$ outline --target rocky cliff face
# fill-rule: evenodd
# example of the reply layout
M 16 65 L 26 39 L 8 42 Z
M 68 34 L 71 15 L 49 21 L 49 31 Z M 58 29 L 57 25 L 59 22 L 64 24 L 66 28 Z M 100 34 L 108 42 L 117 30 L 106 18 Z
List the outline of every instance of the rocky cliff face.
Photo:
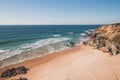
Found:
M 95 30 L 90 33 L 89 37 L 90 37 L 88 41 L 87 40 L 88 44 L 89 44 L 93 46 L 106 52 L 108 52 L 112 55 L 115 55 L 120 53 L 120 23 L 116 23 L 118 24 L 114 24 L 102 26 Z

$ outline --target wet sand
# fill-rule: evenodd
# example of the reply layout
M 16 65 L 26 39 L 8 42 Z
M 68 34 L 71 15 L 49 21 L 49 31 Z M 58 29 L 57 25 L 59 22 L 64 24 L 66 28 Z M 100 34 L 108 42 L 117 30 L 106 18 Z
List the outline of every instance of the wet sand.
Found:
M 0 69 L 0 74 L 4 71 L 10 68 L 22 66 L 29 68 L 29 69 L 28 73 L 24 75 L 20 75 L 6 79 L 1 79 L 0 77 L 0 80 L 6 80 L 17 79 L 20 77 L 24 77 L 29 79 L 27 80 L 120 80 L 120 55 L 114 56 L 111 57 L 101 51 L 94 48 L 90 46 L 86 46 L 82 45 L 83 46 L 78 46 L 74 48 L 51 54 L 50 54 L 46 56 L 30 60 L 24 62 L 9 66 L 5 67 Z

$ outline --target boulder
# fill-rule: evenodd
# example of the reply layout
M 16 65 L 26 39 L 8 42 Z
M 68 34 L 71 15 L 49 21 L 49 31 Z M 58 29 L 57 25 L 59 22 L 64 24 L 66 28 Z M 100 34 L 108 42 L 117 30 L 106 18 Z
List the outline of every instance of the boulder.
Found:
M 22 66 L 20 67 L 9 69 L 3 72 L 0 77 L 3 78 L 7 78 L 21 74 L 26 74 L 28 70 L 29 69 L 23 66 Z

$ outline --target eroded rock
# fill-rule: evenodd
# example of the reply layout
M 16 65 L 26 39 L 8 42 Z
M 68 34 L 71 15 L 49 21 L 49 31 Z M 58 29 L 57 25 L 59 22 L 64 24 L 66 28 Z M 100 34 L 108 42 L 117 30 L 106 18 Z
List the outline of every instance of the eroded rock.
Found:
M 99 49 L 104 48 L 106 51 L 107 52 L 111 54 L 109 55 L 113 55 L 120 54 L 120 23 L 116 23 L 118 24 L 114 24 L 102 26 L 97 29 L 93 31 L 89 34 L 89 40 L 87 42 L 91 45 Z

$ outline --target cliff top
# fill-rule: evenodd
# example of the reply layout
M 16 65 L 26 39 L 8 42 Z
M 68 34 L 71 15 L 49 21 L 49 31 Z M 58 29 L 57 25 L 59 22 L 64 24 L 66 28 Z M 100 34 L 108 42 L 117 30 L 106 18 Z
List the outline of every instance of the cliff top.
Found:
M 120 23 L 116 23 L 118 24 L 114 24 L 106 25 L 102 26 L 95 30 L 91 32 L 90 36 L 89 43 L 94 46 L 100 48 L 104 48 L 102 47 L 106 48 L 107 51 L 112 53 L 113 55 L 115 53 L 116 54 L 120 53 Z

